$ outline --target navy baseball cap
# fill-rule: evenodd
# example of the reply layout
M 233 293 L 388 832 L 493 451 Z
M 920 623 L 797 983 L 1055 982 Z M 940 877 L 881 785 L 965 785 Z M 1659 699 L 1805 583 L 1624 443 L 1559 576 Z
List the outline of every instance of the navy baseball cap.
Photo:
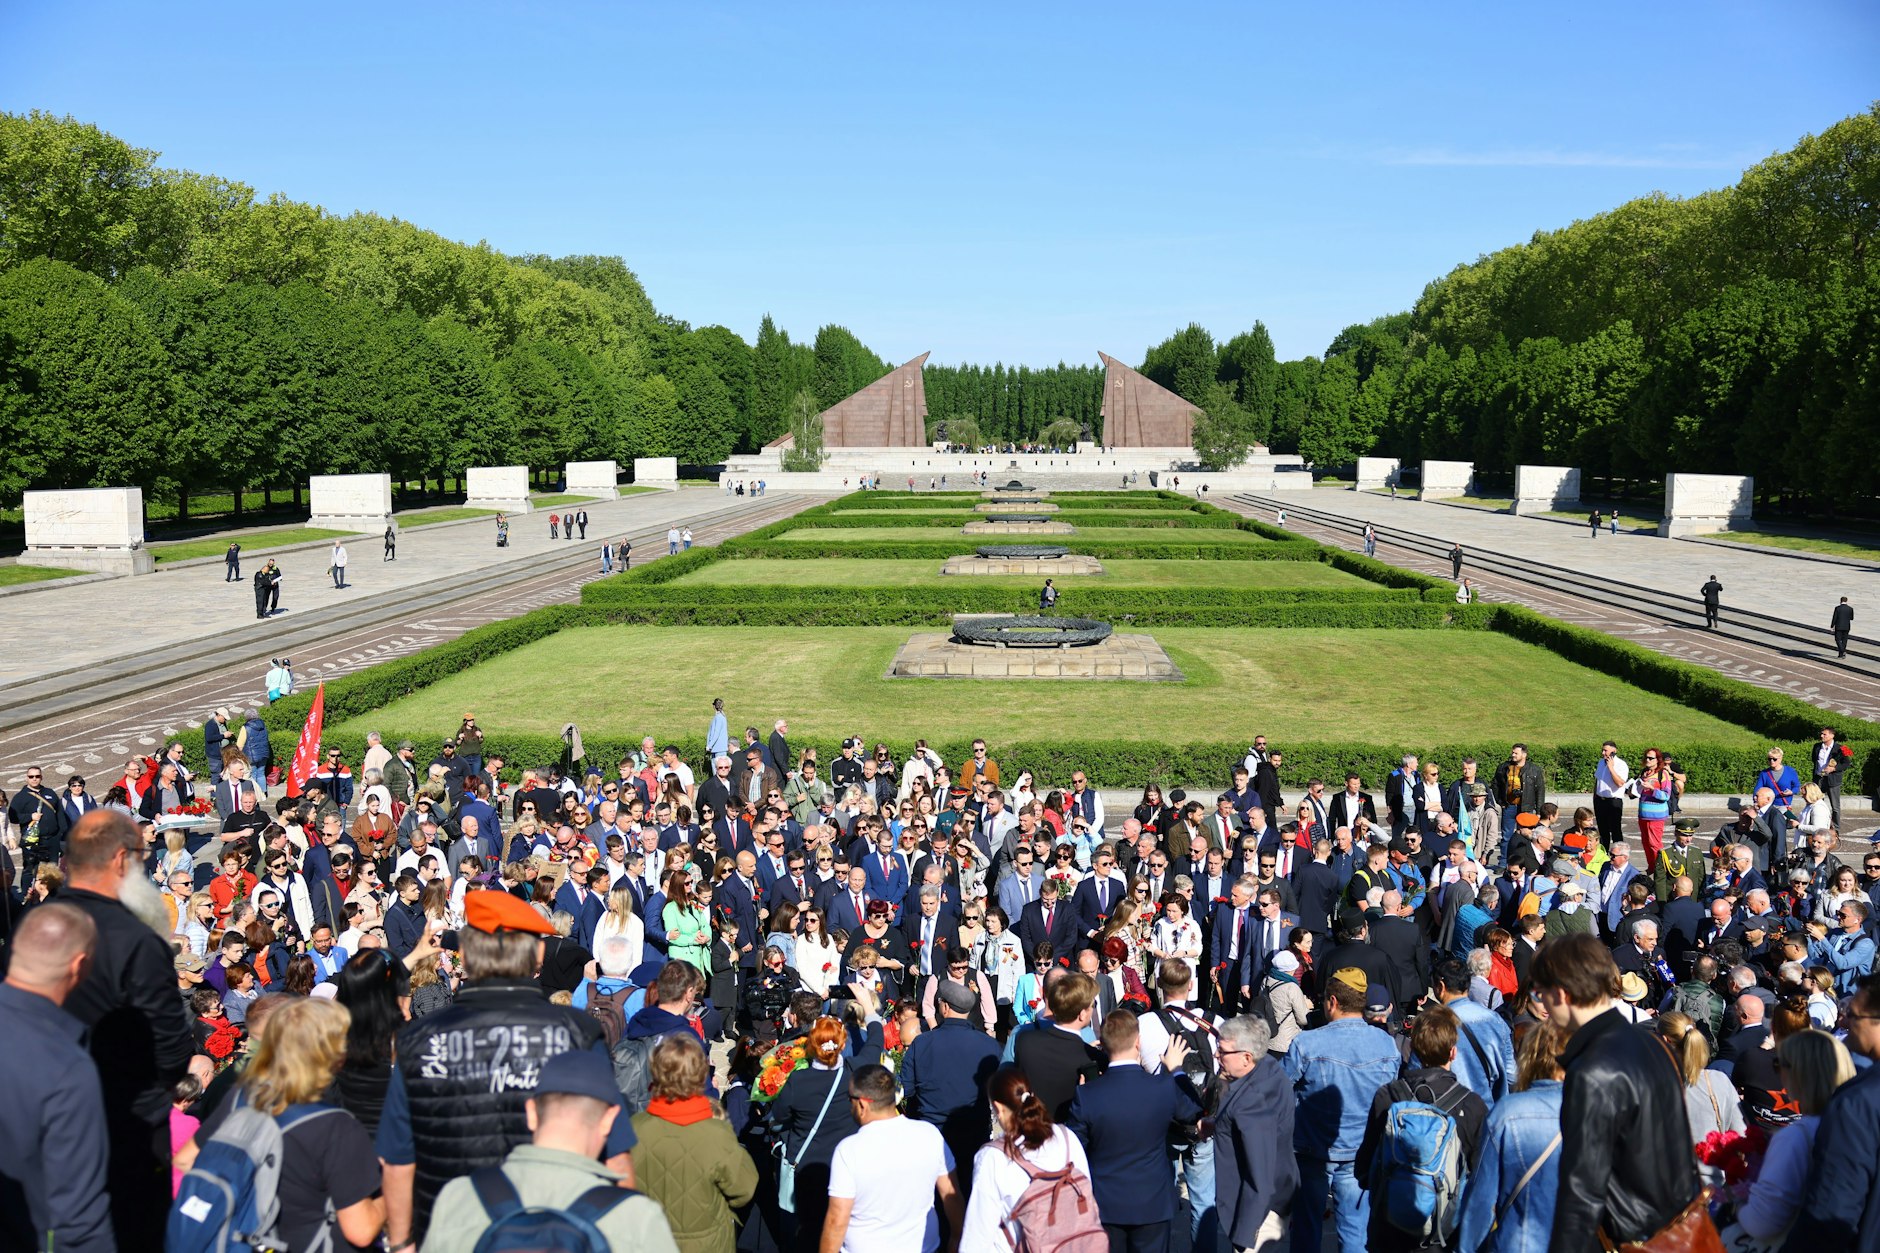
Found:
M 534 1094 L 566 1094 L 588 1097 L 609 1105 L 620 1106 L 622 1099 L 614 1078 L 611 1060 L 608 1056 L 591 1050 L 569 1050 L 553 1057 L 542 1065 Z

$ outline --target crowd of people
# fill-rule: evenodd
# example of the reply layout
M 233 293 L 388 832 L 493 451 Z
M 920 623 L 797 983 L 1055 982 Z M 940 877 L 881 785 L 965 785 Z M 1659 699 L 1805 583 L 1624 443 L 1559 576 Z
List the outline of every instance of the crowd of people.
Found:
M 270 762 L 222 714 L 205 727 L 206 778 L 172 744 L 103 790 L 33 768 L 0 812 L 6 968 L 0 1015 L 26 1064 L 0 1070 L 0 1245 L 62 1250 L 209 1249 L 236 1231 L 258 1247 L 470 1251 L 495 1227 L 571 1248 L 892 1252 L 1021 1248 L 1582 1250 L 1722 1227 L 1732 1249 L 1880 1249 L 1880 979 L 1873 975 L 1880 847 L 1843 862 L 1838 810 L 1848 755 L 1828 729 L 1801 774 L 1775 749 L 1746 769 L 1743 801 L 1714 831 L 1680 812 L 1685 776 L 1667 753 L 1602 747 L 1590 806 L 1563 812 L 1520 744 L 1491 769 L 1407 758 L 1385 779 L 1297 779 L 1262 737 L 1198 798 L 1151 782 L 1133 805 L 1107 805 L 1081 768 L 1056 781 L 999 762 L 983 740 L 952 765 L 921 741 L 905 756 L 851 736 L 831 758 L 790 744 L 788 720 L 733 738 L 719 700 L 697 764 L 651 737 L 619 761 L 510 766 L 470 715 L 430 753 L 371 737 L 360 763 L 326 750 L 308 777 L 271 786 Z

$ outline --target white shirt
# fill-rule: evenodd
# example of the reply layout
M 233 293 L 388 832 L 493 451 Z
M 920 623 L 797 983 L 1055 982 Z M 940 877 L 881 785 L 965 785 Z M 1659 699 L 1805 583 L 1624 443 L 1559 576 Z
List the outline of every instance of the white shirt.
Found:
M 694 777 L 689 767 L 683 761 L 675 765 L 669 766 L 662 763 L 656 770 L 656 779 L 662 783 L 668 775 L 676 775 L 682 788 L 689 793 L 694 789 Z
M 1146 1073 L 1154 1074 L 1163 1071 L 1162 1058 L 1172 1037 L 1157 1013 L 1144 1013 L 1138 1018 L 1140 1065 Z M 1220 1020 L 1197 1006 L 1187 1002 L 1171 1002 L 1166 1008 L 1186 1012 L 1172 1014 L 1178 1026 L 1189 1027 L 1189 1023 L 1184 1020 L 1185 1014 L 1191 1014 L 1200 1021 L 1218 1028 Z M 1218 1069 L 1218 1036 L 1208 1035 L 1209 1044 L 1216 1052 Z
M 936 1179 L 954 1168 L 954 1159 L 935 1126 L 912 1118 L 898 1116 L 869 1123 L 838 1144 L 832 1159 L 828 1196 L 853 1200 L 854 1204 L 842 1247 L 844 1253 L 934 1253 L 940 1242 L 934 1192 Z
M 1616 754 L 1610 759 L 1602 759 L 1595 769 L 1595 795 L 1601 798 L 1611 799 L 1621 797 L 1629 778 L 1629 764 Z
M 972 1193 L 968 1202 L 960 1242 L 960 1253 L 1008 1253 L 1020 1240 L 1020 1231 L 1006 1220 L 1013 1206 L 1029 1187 L 1029 1175 L 1005 1154 L 1001 1136 L 981 1147 L 975 1156 Z M 1036 1150 L 1019 1149 L 1023 1158 L 1034 1167 L 1045 1170 L 1058 1170 L 1069 1164 L 1088 1177 L 1089 1167 L 1082 1141 L 1062 1127 L 1054 1126 L 1050 1138 Z

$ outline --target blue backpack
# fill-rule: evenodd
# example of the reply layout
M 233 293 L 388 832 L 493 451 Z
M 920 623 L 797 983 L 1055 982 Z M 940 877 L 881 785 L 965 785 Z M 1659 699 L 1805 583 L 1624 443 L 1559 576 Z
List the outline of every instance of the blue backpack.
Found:
M 250 1253 L 285 1248 L 277 1229 L 280 1213 L 278 1187 L 284 1156 L 284 1135 L 292 1128 L 322 1116 L 342 1112 L 330 1106 L 296 1104 L 273 1118 L 243 1103 L 234 1109 L 200 1152 L 193 1167 L 184 1175 L 166 1226 L 165 1253 Z M 319 1238 L 304 1253 L 328 1253 L 334 1213 L 329 1199 L 327 1219 Z
M 1463 1166 L 1460 1130 L 1454 1113 L 1471 1091 L 1458 1081 L 1439 1099 L 1426 1083 L 1411 1087 L 1399 1081 L 1390 1086 L 1393 1102 L 1386 1112 L 1381 1141 L 1373 1167 L 1371 1190 L 1373 1206 L 1381 1206 L 1391 1227 L 1417 1238 L 1425 1245 L 1446 1244 L 1453 1236 L 1460 1218 Z
M 629 1188 L 597 1184 L 563 1209 L 524 1205 L 513 1185 L 499 1166 L 480 1169 L 471 1176 L 472 1185 L 491 1222 L 474 1247 L 474 1253 L 611 1253 L 611 1244 L 598 1225 L 607 1214 L 624 1201 L 642 1194 Z

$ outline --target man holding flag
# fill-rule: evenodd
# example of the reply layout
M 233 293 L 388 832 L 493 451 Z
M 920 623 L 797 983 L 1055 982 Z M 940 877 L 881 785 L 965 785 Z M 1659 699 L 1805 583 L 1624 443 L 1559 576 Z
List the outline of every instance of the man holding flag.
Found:
M 318 687 L 294 753 L 285 781 L 285 795 L 290 798 L 298 798 L 318 767 L 324 714 L 324 683 Z

